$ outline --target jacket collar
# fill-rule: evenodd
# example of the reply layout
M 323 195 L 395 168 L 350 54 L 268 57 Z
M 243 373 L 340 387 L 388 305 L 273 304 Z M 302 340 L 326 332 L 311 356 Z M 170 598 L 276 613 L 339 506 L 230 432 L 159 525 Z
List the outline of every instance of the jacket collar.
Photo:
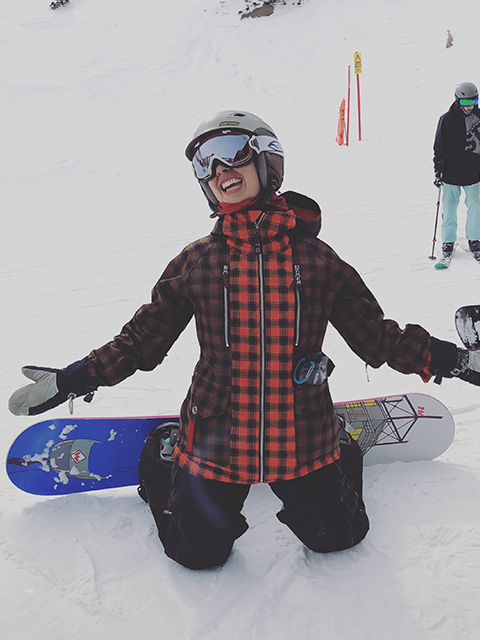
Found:
M 289 230 L 290 237 L 297 236 L 306 236 L 316 237 L 319 233 L 321 229 L 321 210 L 318 204 L 312 199 L 306 196 L 293 191 L 288 191 L 280 195 L 286 206 L 281 207 L 294 213 L 295 223 L 293 228 Z M 218 236 L 224 236 L 223 229 L 223 221 L 225 216 L 221 216 L 216 223 L 214 228 L 212 234 Z
M 249 253 L 262 251 L 263 255 L 278 252 L 288 245 L 290 240 L 289 233 L 295 227 L 296 221 L 294 213 L 290 210 L 272 211 L 251 210 L 223 216 L 222 232 L 230 248 L 236 251 Z

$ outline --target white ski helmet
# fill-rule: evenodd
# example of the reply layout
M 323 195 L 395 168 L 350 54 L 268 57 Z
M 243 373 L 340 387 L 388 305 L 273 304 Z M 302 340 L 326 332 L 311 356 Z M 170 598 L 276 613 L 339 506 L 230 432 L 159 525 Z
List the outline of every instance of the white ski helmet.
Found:
M 464 82 L 456 86 L 455 95 L 456 103 L 460 103 L 460 99 L 473 100 L 478 99 L 478 95 L 479 96 L 477 87 L 471 82 Z
M 248 112 L 236 110 L 228 110 L 216 113 L 213 117 L 207 119 L 198 127 L 185 151 L 186 156 L 191 162 L 196 176 L 209 202 L 210 207 L 215 211 L 219 203 L 208 184 L 218 162 L 231 166 L 240 166 L 253 160 L 258 174 L 262 195 L 268 197 L 280 188 L 283 181 L 284 169 L 284 155 L 283 150 L 272 128 L 260 118 Z M 240 139 L 241 134 L 246 135 L 242 140 L 246 143 L 243 149 L 231 149 L 237 154 L 233 157 L 227 153 L 221 154 L 218 149 L 213 149 L 214 145 L 203 145 L 209 140 L 220 137 L 237 136 L 231 140 L 238 140 L 238 148 L 241 144 Z

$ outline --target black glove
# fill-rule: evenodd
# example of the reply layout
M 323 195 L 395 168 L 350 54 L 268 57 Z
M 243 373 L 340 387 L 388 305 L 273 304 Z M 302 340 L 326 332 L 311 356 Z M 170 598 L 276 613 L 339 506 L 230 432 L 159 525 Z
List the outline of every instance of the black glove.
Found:
M 477 386 L 480 386 L 480 351 L 469 351 L 465 349 L 457 349 L 457 360 L 455 368 L 451 371 L 452 375 Z
M 437 171 L 436 173 L 435 171 L 435 179 L 433 184 L 438 188 L 440 188 L 444 184 L 441 173 Z
M 480 387 L 480 351 L 472 351 L 458 348 L 455 344 L 448 342 L 432 338 L 430 372 L 436 376 L 435 382 L 440 384 L 443 377 L 448 378 L 456 377 Z
M 63 369 L 55 369 L 43 367 L 29 366 L 22 367 L 22 374 L 35 382 L 18 389 L 9 400 L 9 410 L 16 415 L 37 415 L 55 407 L 69 399 L 88 394 L 85 400 L 90 402 L 97 387 L 92 382 L 86 371 L 86 357 L 82 360 L 74 363 Z

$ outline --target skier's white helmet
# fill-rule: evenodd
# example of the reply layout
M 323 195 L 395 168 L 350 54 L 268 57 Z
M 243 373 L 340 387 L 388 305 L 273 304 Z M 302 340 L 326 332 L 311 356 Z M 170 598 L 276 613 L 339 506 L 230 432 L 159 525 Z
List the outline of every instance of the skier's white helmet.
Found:
M 198 127 L 185 151 L 186 156 L 192 163 L 194 172 L 213 210 L 220 204 L 207 183 L 212 179 L 218 163 L 233 167 L 245 165 L 253 160 L 256 167 L 261 188 L 261 194 L 267 197 L 279 189 L 283 181 L 284 169 L 284 155 L 283 150 L 272 128 L 260 118 L 246 111 L 232 110 L 219 112 L 206 120 Z
M 470 106 L 478 104 L 478 100 L 479 96 L 477 87 L 473 83 L 469 82 L 463 82 L 456 87 L 455 94 L 455 99 L 457 103 L 461 106 Z

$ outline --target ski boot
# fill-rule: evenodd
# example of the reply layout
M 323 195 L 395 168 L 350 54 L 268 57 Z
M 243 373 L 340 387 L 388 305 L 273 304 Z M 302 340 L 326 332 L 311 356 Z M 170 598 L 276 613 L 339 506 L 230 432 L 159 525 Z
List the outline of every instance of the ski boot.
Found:
M 442 245 L 442 254 L 444 259 L 447 258 L 445 259 L 451 258 L 454 248 L 454 242 L 444 242 Z
M 479 262 L 480 262 L 480 240 L 468 240 L 469 248 L 475 259 Z

